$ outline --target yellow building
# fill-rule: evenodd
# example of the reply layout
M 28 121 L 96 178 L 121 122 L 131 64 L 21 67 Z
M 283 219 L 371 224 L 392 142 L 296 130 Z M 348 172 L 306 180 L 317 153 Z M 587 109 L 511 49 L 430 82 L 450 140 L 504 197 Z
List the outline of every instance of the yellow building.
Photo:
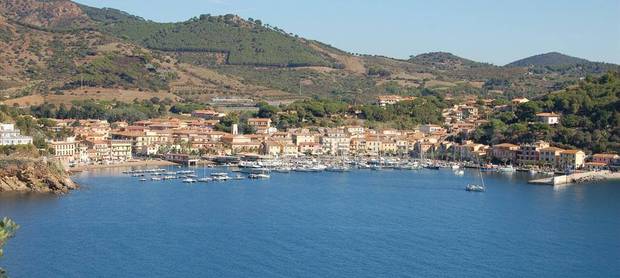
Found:
M 565 150 L 560 153 L 558 164 L 559 169 L 565 170 L 578 169 L 582 168 L 585 163 L 585 153 L 580 150 Z

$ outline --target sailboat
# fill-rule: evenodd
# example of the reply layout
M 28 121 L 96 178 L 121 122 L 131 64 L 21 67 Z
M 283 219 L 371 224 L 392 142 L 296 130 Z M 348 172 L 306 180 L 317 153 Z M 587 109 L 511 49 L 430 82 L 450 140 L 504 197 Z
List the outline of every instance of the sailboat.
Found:
M 473 192 L 484 192 L 486 191 L 486 187 L 484 184 L 484 182 L 482 174 L 479 166 L 478 170 L 481 183 L 482 184 L 468 184 L 465 188 L 466 191 Z

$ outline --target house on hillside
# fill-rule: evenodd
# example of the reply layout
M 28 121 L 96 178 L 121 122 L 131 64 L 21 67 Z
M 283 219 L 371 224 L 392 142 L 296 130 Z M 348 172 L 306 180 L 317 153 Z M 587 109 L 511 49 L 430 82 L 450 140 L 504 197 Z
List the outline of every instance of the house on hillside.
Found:
M 561 116 L 559 114 L 551 113 L 539 113 L 535 115 L 538 117 L 538 118 L 540 122 L 550 125 L 554 125 L 559 123 L 560 119 Z
M 25 145 L 32 144 L 33 140 L 30 136 L 22 136 L 20 130 L 15 128 L 13 124 L 0 124 L 0 146 L 15 145 Z

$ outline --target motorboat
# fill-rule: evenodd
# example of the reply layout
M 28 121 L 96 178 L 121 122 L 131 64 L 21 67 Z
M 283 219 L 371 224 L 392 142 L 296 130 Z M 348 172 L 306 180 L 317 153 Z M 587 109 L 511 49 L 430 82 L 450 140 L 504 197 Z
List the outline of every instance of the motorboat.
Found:
M 211 176 L 213 181 L 226 181 L 230 179 L 230 178 L 227 173 L 221 172 L 223 173 L 212 173 Z
M 513 173 L 517 170 L 511 165 L 507 165 L 507 166 L 500 167 L 496 170 L 499 172 L 506 173 Z
M 251 179 L 269 179 L 270 177 L 270 175 L 266 174 L 250 174 L 248 177 Z
M 187 178 L 182 181 L 184 183 L 193 183 L 197 182 L 197 180 L 192 178 Z
M 331 166 L 326 168 L 326 171 L 331 172 L 347 172 L 351 169 L 345 166 Z
M 201 182 L 206 183 L 212 181 L 212 178 L 204 177 L 206 178 L 200 178 L 196 180 L 199 182 Z
M 151 177 L 151 181 L 161 181 L 162 179 L 157 177 L 153 177 L 152 179 Z
M 144 178 L 142 178 L 138 180 L 141 182 L 144 182 L 148 180 Z
M 487 189 L 484 188 L 486 187 L 482 185 L 470 184 L 466 186 L 465 190 L 471 192 L 483 192 Z
M 458 170 L 454 172 L 455 174 L 455 175 L 459 176 L 463 176 L 464 174 L 464 170 Z

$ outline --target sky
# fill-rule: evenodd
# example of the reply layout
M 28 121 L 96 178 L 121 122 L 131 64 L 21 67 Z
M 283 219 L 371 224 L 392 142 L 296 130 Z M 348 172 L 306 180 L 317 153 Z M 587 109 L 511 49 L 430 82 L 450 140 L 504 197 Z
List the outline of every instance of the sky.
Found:
M 157 22 L 170 22 L 183 21 L 201 14 L 236 14 L 246 18 L 259 19 L 266 23 L 310 39 L 314 39 L 353 53 L 382 55 L 397 58 L 403 58 L 427 52 L 444 51 L 469 59 L 501 65 L 533 55 L 555 51 L 590 60 L 620 64 L 620 0 L 453 0 L 431 1 L 408 0 L 202 0 L 77 0 L 76 2 L 96 7 L 113 7 Z

